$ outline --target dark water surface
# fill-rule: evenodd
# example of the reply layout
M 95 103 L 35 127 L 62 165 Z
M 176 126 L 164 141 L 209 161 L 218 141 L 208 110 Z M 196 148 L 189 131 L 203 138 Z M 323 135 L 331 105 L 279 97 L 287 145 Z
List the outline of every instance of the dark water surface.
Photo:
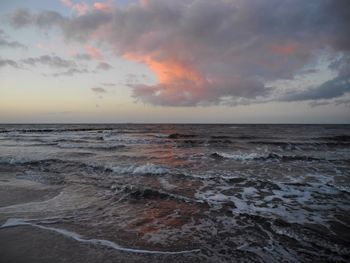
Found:
M 350 257 L 350 126 L 345 125 L 129 125 L 0 125 L 0 177 L 13 173 L 17 180 L 27 180 L 43 185 L 47 200 L 18 204 L 8 203 L 0 204 L 0 215 L 7 220 L 2 228 L 26 226 L 53 232 L 97 248 L 120 250 L 124 253 L 157 254 L 168 257 L 169 263 L 179 255 L 200 262 L 347 262 Z

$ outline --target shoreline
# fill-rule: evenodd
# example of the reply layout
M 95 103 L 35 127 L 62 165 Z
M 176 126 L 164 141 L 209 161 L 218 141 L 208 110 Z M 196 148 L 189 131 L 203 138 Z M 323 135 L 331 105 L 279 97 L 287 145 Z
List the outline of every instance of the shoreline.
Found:
M 88 238 L 73 231 L 62 228 L 50 227 L 46 225 L 51 224 L 55 225 L 54 218 L 38 218 L 38 215 L 50 213 L 46 208 L 51 206 L 51 210 L 57 210 L 61 206 L 65 206 L 64 202 L 73 200 L 65 197 L 71 193 L 66 193 L 70 186 L 51 186 L 23 179 L 18 179 L 11 176 L 2 176 L 0 187 L 0 201 L 6 197 L 6 202 L 3 201 L 0 205 L 0 263 L 19 262 L 90 262 L 143 262 L 151 260 L 153 262 L 169 262 L 170 257 L 172 262 L 199 262 L 198 258 L 191 256 L 200 252 L 200 249 L 192 249 L 185 251 L 161 251 L 126 247 L 109 240 L 104 239 Z M 84 200 L 89 204 L 93 203 L 93 198 L 90 200 Z M 76 198 L 80 200 L 86 196 Z M 73 209 L 69 206 L 64 209 Z M 11 196 L 10 192 L 16 193 Z M 24 217 L 29 219 L 19 219 Z M 56 203 L 56 207 L 52 206 Z

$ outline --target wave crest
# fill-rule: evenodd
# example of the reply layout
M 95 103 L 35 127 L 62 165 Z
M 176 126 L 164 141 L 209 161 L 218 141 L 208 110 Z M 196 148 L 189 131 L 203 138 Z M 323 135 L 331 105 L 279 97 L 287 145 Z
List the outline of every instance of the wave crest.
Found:
M 212 158 L 217 159 L 232 159 L 238 161 L 244 161 L 261 160 L 261 161 L 265 160 L 269 160 L 290 161 L 317 161 L 321 160 L 320 158 L 310 157 L 312 156 L 298 155 L 282 155 L 274 153 L 261 154 L 257 153 L 236 153 L 232 154 L 228 153 L 221 153 L 215 152 L 210 155 Z

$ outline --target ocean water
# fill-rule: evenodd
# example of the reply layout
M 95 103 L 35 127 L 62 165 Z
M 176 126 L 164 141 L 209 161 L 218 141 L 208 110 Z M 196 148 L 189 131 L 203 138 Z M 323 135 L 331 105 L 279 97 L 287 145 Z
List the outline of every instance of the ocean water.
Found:
M 169 256 L 180 254 L 199 262 L 315 262 L 349 262 L 350 253 L 350 125 L 215 125 L 143 124 L 57 125 L 0 125 L 0 177 L 13 172 L 16 179 L 31 181 L 58 193 L 42 202 L 31 202 L 0 207 L 0 213 L 8 219 L 2 228 L 26 225 L 57 233 L 81 242 L 124 251 L 128 253 L 163 254 Z

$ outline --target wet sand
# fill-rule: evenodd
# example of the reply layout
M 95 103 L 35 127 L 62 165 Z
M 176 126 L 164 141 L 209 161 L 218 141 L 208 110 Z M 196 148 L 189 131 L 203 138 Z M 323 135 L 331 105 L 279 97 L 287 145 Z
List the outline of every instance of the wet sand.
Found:
M 25 226 L 21 227 L 0 229 L 0 263 L 60 263 L 74 263 L 83 262 L 87 263 L 106 262 L 125 262 L 129 263 L 138 262 L 170 262 L 197 262 L 201 262 L 191 256 L 175 255 L 151 255 L 120 252 L 110 249 L 81 243 L 69 238 L 64 237 L 58 234 L 43 230 Z

